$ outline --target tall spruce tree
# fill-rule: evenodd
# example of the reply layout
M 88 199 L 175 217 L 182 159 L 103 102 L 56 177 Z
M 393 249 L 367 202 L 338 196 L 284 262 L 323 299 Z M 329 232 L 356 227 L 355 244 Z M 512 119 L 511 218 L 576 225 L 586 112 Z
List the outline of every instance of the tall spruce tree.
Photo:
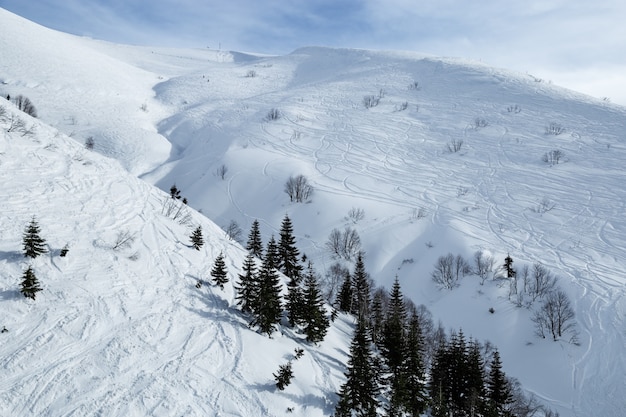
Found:
M 347 271 L 343 282 L 339 292 L 337 296 L 336 304 L 340 312 L 348 313 L 351 312 L 352 308 L 353 293 L 352 284 L 352 278 L 349 272 Z
M 235 286 L 237 303 L 241 308 L 242 312 L 247 313 L 252 313 L 256 308 L 259 290 L 257 269 L 254 255 L 250 252 L 247 253 L 242 269 L 242 274 L 238 274 L 238 281 Z
M 502 365 L 498 350 L 494 350 L 489 373 L 487 380 L 487 411 L 486 416 L 491 417 L 510 416 L 508 409 L 513 400 L 511 387 L 505 374 L 502 370 Z
M 306 274 L 304 278 L 304 293 L 303 291 L 304 305 L 303 319 L 304 325 L 304 331 L 307 341 L 315 343 L 322 341 L 326 335 L 330 324 L 327 316 L 318 281 L 311 263 L 309 262 Z
M 31 266 L 28 267 L 22 276 L 21 290 L 20 291 L 26 298 L 30 298 L 35 300 L 37 291 L 38 292 L 43 290 L 39 285 L 39 282 L 33 271 Z
M 485 374 L 484 363 L 481 351 L 480 344 L 474 340 L 470 340 L 468 351 L 468 367 L 465 375 L 468 386 L 468 395 L 465 400 L 465 408 L 470 416 L 480 415 L 484 414 L 485 408 Z
M 258 326 L 260 332 L 270 336 L 275 329 L 275 327 L 280 321 L 282 314 L 281 289 L 281 285 L 278 272 L 276 268 L 278 255 L 276 241 L 272 235 L 267 246 L 263 263 L 258 275 L 258 294 L 255 308 L 253 312 L 254 318 L 251 325 Z
M 261 237 L 259 221 L 255 219 L 252 224 L 251 228 L 246 245 L 246 249 L 254 256 L 261 259 L 263 255 L 263 245 Z
M 379 348 L 381 348 L 383 343 L 384 333 L 385 311 L 385 305 L 388 301 L 386 292 L 383 288 L 379 288 L 374 293 L 372 300 L 372 304 L 370 318 L 370 331 L 373 343 Z
M 362 251 L 358 253 L 355 265 L 355 269 L 352 275 L 353 300 L 351 307 L 351 313 L 362 319 L 368 318 L 370 314 L 371 300 L 371 290 L 367 272 L 365 270 Z
M 430 399 L 431 407 L 430 411 L 433 417 L 448 417 L 450 410 L 450 396 L 451 378 L 449 369 L 451 365 L 450 360 L 449 346 L 447 342 L 443 341 L 439 345 L 432 360 L 429 376 L 428 389 Z
M 25 257 L 35 258 L 42 254 L 46 253 L 47 251 L 45 247 L 46 242 L 40 235 L 40 227 L 34 215 L 25 230 L 23 236 L 23 251 Z
M 346 382 L 342 385 L 338 394 L 339 398 L 335 411 L 334 417 L 350 417 L 354 416 L 371 417 L 376 417 L 379 404 L 377 397 L 378 395 L 378 384 L 373 355 L 371 349 L 371 341 L 367 326 L 367 322 L 365 318 L 358 319 L 358 321 L 350 348 L 350 354 L 345 374 L 346 378 Z
M 403 371 L 406 372 L 405 383 L 405 392 L 406 396 L 402 398 L 404 409 L 409 416 L 417 417 L 425 411 L 428 401 L 428 393 L 426 389 L 425 378 L 424 347 L 424 338 L 418 316 L 414 311 L 409 320 L 408 328 L 406 338 L 406 355 L 403 366 Z
M 504 262 L 504 268 L 506 273 L 506 277 L 509 278 L 513 278 L 516 276 L 516 272 L 514 268 L 513 267 L 513 260 L 509 254 L 506 255 Z
M 288 215 L 285 215 L 282 222 L 280 232 L 280 239 L 278 245 L 278 269 L 282 272 L 289 278 L 296 280 L 299 284 L 303 268 L 299 261 L 300 254 L 295 243 L 295 238 L 293 234 L 293 225 Z
M 213 279 L 213 283 L 223 289 L 225 284 L 228 282 L 228 273 L 224 258 L 224 256 L 221 251 L 214 263 L 213 267 L 210 273 Z
M 204 245 L 204 241 L 202 233 L 202 229 L 200 225 L 191 233 L 193 234 L 189 237 L 192 243 L 192 247 L 197 250 L 201 250 L 199 249 Z

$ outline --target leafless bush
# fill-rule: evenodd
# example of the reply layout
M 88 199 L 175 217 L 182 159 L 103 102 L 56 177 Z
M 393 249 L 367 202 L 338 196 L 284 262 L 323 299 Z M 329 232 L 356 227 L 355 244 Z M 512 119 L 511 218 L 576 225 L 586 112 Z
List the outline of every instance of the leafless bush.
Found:
M 240 243 L 244 242 L 242 241 L 243 231 L 235 220 L 231 220 L 228 226 L 225 227 L 224 230 L 228 238 L 239 243 Z
M 361 246 L 360 238 L 357 231 L 347 226 L 343 232 L 337 229 L 332 230 L 326 243 L 326 247 L 332 252 L 334 256 L 348 260 L 354 259 L 359 253 Z
M 360 221 L 364 219 L 365 215 L 365 211 L 361 208 L 357 208 L 353 207 L 348 211 L 348 214 L 346 218 L 346 220 L 350 221 L 354 224 L 356 224 Z
M 556 150 L 552 150 L 544 154 L 542 158 L 543 162 L 547 163 L 552 166 L 558 164 L 562 161 L 561 160 L 565 158 L 565 154 L 561 151 L 557 149 Z
M 532 207 L 531 210 L 532 211 L 536 213 L 542 214 L 552 210 L 555 206 L 556 204 L 551 200 L 546 197 L 544 197 L 538 204 L 536 207 Z
M 487 120 L 483 118 L 478 117 L 474 119 L 474 126 L 476 129 L 488 126 L 489 124 Z
M 270 109 L 265 118 L 266 121 L 273 121 L 277 120 L 281 118 L 281 111 L 275 108 L 271 108 L 273 109 Z
M 368 109 L 374 107 L 378 105 L 380 101 L 380 97 L 379 97 L 372 95 L 367 95 L 363 97 L 363 105 Z
M 131 233 L 128 231 L 119 231 L 114 242 L 111 246 L 111 250 L 118 251 L 130 248 L 133 244 L 135 240 L 135 234 Z
M 491 276 L 493 276 L 493 268 L 495 264 L 495 260 L 491 255 L 486 255 L 483 251 L 479 250 L 474 253 L 474 273 L 479 276 L 481 280 L 480 284 L 483 285 L 486 280 Z
M 95 145 L 95 142 L 93 136 L 90 136 L 86 138 L 85 143 L 85 148 L 91 150 L 93 150 Z
M 557 279 L 549 270 L 539 263 L 534 263 L 529 279 L 525 286 L 527 292 L 530 296 L 533 302 L 539 298 L 542 298 L 555 289 L 557 281 Z
M 520 113 L 522 109 L 521 108 L 519 105 L 515 104 L 507 107 L 507 111 L 510 113 Z
M 535 331 L 538 336 L 544 338 L 549 334 L 555 341 L 562 337 L 566 333 L 574 330 L 574 312 L 569 299 L 563 291 L 556 290 L 549 293 L 542 304 L 539 309 L 534 312 L 532 320 L 535 324 Z
M 451 153 L 455 153 L 460 151 L 462 147 L 463 143 L 463 139 L 452 139 L 447 145 L 447 150 Z
M 457 281 L 455 280 L 454 267 L 454 263 L 455 259 L 453 254 L 450 253 L 445 256 L 440 256 L 437 261 L 435 265 L 435 270 L 431 274 L 432 280 L 441 287 L 445 289 L 452 289 L 457 285 Z
M 20 133 L 22 137 L 27 136 L 33 136 L 36 128 L 34 124 L 30 125 L 31 126 L 27 125 L 26 121 L 14 114 L 12 114 L 5 118 L 5 123 L 8 123 L 8 127 L 5 131 L 10 132 Z
M 257 76 L 257 74 L 255 70 L 249 70 L 246 74 L 246 78 L 253 78 Z
M 7 112 L 5 108 L 1 106 L 0 107 L 0 122 L 3 123 L 7 121 Z
M 284 191 L 289 195 L 291 202 L 305 202 L 309 201 L 313 193 L 313 188 L 308 182 L 307 178 L 303 175 L 299 175 L 294 177 L 292 176 L 288 179 L 285 185 Z
M 406 110 L 408 107 L 408 102 L 406 101 L 400 104 L 401 105 L 396 105 L 396 109 L 394 109 L 398 112 Z
M 226 178 L 226 175 L 228 171 L 228 167 L 224 164 L 223 164 L 217 168 L 215 174 L 217 177 L 223 180 Z
M 555 122 L 551 122 L 545 129 L 545 133 L 548 135 L 558 135 L 562 134 L 565 130 L 563 126 L 560 124 Z
M 411 220 L 418 220 L 423 218 L 426 217 L 427 213 L 425 209 L 422 207 L 418 208 L 413 208 L 411 214 Z
M 419 82 L 415 81 L 413 81 L 408 87 L 409 90 L 420 90 Z
M 182 225 L 191 225 L 192 217 L 187 205 L 187 200 L 185 199 L 180 200 L 171 196 L 166 196 L 168 197 L 164 197 L 162 207 L 162 214 L 173 219 Z
M 37 117 L 37 113 L 36 109 L 31 100 L 26 97 L 22 95 L 18 95 L 11 100 L 16 106 L 20 110 L 29 115 L 36 118 Z

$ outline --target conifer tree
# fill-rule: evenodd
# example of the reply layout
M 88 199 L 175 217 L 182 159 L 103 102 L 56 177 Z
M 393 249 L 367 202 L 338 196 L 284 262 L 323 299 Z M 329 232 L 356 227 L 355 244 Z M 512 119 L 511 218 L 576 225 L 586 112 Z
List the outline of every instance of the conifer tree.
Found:
M 293 377 L 292 364 L 290 360 L 287 364 L 280 365 L 277 373 L 273 375 L 275 379 L 277 388 L 282 391 L 290 384 Z
M 254 256 L 261 259 L 263 255 L 263 245 L 261 237 L 259 221 L 255 219 L 252 224 L 250 232 L 248 236 L 248 240 L 246 245 L 246 249 Z
M 214 263 L 214 265 L 210 273 L 213 279 L 213 283 L 223 289 L 225 284 L 228 282 L 228 274 L 226 265 L 224 260 L 224 256 L 221 251 Z
M 311 263 L 309 263 L 304 280 L 304 292 L 303 294 L 304 308 L 303 320 L 304 324 L 304 331 L 307 341 L 315 343 L 322 341 L 326 335 L 330 325 L 320 290 L 319 289 L 319 284 Z
M 352 308 L 353 293 L 352 284 L 352 278 L 348 271 L 346 273 L 345 278 L 338 294 L 336 303 L 340 311 L 347 313 L 351 312 Z
M 202 233 L 202 229 L 200 225 L 191 233 L 193 234 L 189 237 L 192 243 L 192 247 L 197 250 L 201 250 L 199 249 L 204 245 L 204 241 Z
M 377 397 L 378 393 L 378 384 L 374 361 L 371 349 L 371 341 L 364 316 L 358 320 L 350 349 L 349 359 L 347 364 L 346 381 L 340 388 L 339 397 L 334 416 L 337 417 L 352 417 L 353 415 L 367 417 L 376 417 L 379 404 Z
M 38 256 L 47 252 L 45 245 L 46 243 L 44 239 L 40 237 L 40 229 L 39 225 L 34 216 L 33 216 L 29 224 L 25 229 L 23 236 L 23 248 L 25 257 L 35 258 Z
M 243 273 L 238 275 L 238 283 L 235 285 L 237 305 L 241 307 L 242 312 L 247 313 L 252 313 L 256 308 L 258 296 L 258 281 L 257 270 L 254 256 L 250 251 L 247 255 L 243 265 Z
M 372 303 L 370 322 L 370 330 L 373 343 L 379 348 L 382 346 L 383 340 L 385 316 L 385 311 L 384 304 L 386 296 L 385 290 L 381 288 L 374 293 Z
M 352 277 L 353 299 L 351 309 L 351 313 L 361 318 L 365 318 L 369 317 L 371 300 L 371 290 L 368 278 L 368 275 L 365 270 L 362 252 L 359 252 L 355 265 L 355 269 Z
M 296 246 L 295 242 L 295 238 L 293 234 L 293 225 L 288 215 L 285 215 L 281 225 L 280 238 L 278 245 L 278 269 L 282 272 L 289 278 L 294 279 L 298 284 L 300 281 L 302 270 L 302 266 L 299 262 L 299 251 Z
M 417 417 L 423 413 L 426 408 L 428 400 L 428 395 L 425 382 L 424 345 L 424 338 L 418 316 L 414 313 L 410 318 L 406 338 L 406 356 L 404 362 L 403 371 L 406 372 L 405 384 L 405 392 L 406 396 L 403 399 L 403 405 L 408 415 Z
M 258 293 L 256 300 L 254 311 L 254 318 L 251 324 L 259 327 L 260 332 L 270 335 L 280 321 L 282 313 L 281 298 L 281 285 L 278 273 L 276 269 L 277 263 L 277 247 L 273 235 L 268 243 L 263 262 L 258 279 Z
M 490 417 L 496 417 L 508 415 L 507 411 L 513 400 L 511 388 L 507 378 L 502 369 L 499 352 L 495 349 L 493 356 L 487 381 L 487 411 L 486 415 Z
M 448 343 L 442 342 L 437 349 L 433 358 L 430 370 L 430 376 L 428 384 L 428 390 L 431 401 L 431 413 L 433 417 L 448 417 L 450 409 L 450 393 L 451 381 L 449 369 L 451 364 Z
M 406 403 L 406 399 L 408 395 L 406 386 L 408 369 L 406 369 L 407 348 L 405 332 L 406 316 L 406 309 L 397 276 L 392 287 L 387 315 L 383 328 L 382 347 L 382 354 L 389 373 L 390 402 L 388 412 L 389 416 L 399 416 Z
M 43 290 L 39 285 L 39 282 L 34 273 L 31 266 L 28 266 L 22 277 L 21 289 L 20 291 L 26 298 L 30 298 L 35 300 L 37 291 L 38 292 Z
M 516 272 L 513 267 L 513 260 L 509 254 L 507 254 L 507 256 L 504 261 L 504 268 L 506 273 L 506 277 L 509 278 L 513 278 L 516 276 Z
M 465 401 L 465 408 L 470 415 L 479 415 L 484 413 L 485 393 L 485 375 L 483 358 L 480 349 L 479 342 L 470 340 L 468 351 L 468 366 L 465 377 L 467 381 L 468 389 L 468 394 Z

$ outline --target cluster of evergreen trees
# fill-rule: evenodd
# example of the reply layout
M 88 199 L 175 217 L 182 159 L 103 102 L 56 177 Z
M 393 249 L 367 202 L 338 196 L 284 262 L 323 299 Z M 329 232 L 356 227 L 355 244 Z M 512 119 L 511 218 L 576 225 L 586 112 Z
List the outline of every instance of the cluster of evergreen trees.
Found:
M 305 269 L 302 263 L 306 261 L 306 256 L 300 257 L 300 253 L 296 246 L 292 223 L 289 217 L 285 216 L 281 225 L 279 242 L 272 235 L 264 250 L 258 220 L 253 221 L 246 246 L 248 253 L 235 286 L 237 303 L 243 312 L 251 316 L 250 325 L 258 328 L 261 333 L 271 335 L 284 317 L 290 326 L 301 329 L 307 340 L 314 343 L 322 341 L 326 335 L 329 323 L 316 274 L 310 261 Z M 281 271 L 288 279 L 286 298 L 282 296 L 283 288 L 279 273 Z
M 539 410 L 552 414 L 536 403 L 534 397 L 525 397 L 513 379 L 505 376 L 498 351 L 473 340 L 467 341 L 462 331 L 447 336 L 442 328 L 435 329 L 425 307 L 420 309 L 404 298 L 397 278 L 388 294 L 377 289 L 372 298 L 371 283 L 363 266 L 363 257 L 361 253 L 357 258 L 353 274 L 347 274 L 336 301 L 339 310 L 355 315 L 357 323 L 350 349 L 345 382 L 340 389 L 334 417 L 369 416 L 418 416 L 426 414 L 436 417 L 453 416 L 515 416 L 524 417 L 534 415 Z

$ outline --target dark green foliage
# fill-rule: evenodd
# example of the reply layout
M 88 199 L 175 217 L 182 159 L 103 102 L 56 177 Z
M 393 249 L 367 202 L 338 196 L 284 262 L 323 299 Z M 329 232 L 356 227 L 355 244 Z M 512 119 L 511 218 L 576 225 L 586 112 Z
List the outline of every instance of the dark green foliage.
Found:
M 192 243 L 192 247 L 197 250 L 201 250 L 199 249 L 204 245 L 204 241 L 202 233 L 202 229 L 199 225 L 193 232 L 191 236 L 190 235 L 190 239 Z
M 383 333 L 385 317 L 385 305 L 388 301 L 387 292 L 382 288 L 380 288 L 375 291 L 373 296 L 370 323 L 370 330 L 373 343 L 380 348 L 383 342 Z
M 223 289 L 225 284 L 228 282 L 228 274 L 226 265 L 224 259 L 223 253 L 220 253 L 216 259 L 213 267 L 210 273 L 213 279 L 213 283 Z
M 47 251 L 45 247 L 46 241 L 40 237 L 40 228 L 34 215 L 29 224 L 25 229 L 23 237 L 23 251 L 25 257 L 35 258 L 42 254 L 46 253 Z
M 406 374 L 404 378 L 405 389 L 402 403 L 406 412 L 412 416 L 417 416 L 423 413 L 426 408 L 428 399 L 428 393 L 426 389 L 425 376 L 424 351 L 424 339 L 419 320 L 416 314 L 413 314 L 409 322 L 405 342 L 406 346 L 405 351 L 406 356 L 403 365 L 403 370 Z
M 317 278 L 313 270 L 311 263 L 309 263 L 308 270 L 304 280 L 304 291 L 303 295 L 304 307 L 303 317 L 304 327 L 304 332 L 306 335 L 307 341 L 315 343 L 322 341 L 326 335 L 330 324 L 326 313 Z
M 43 290 L 39 285 L 39 282 L 34 273 L 31 266 L 29 266 L 22 276 L 21 290 L 20 291 L 26 298 L 30 298 L 35 300 L 37 291 L 38 292 Z
M 252 255 L 260 259 L 263 255 L 263 245 L 260 232 L 260 228 L 259 221 L 255 219 L 252 224 L 247 243 L 246 248 Z
M 350 348 L 350 355 L 347 366 L 346 377 L 346 382 L 342 385 L 339 394 L 339 400 L 336 407 L 334 417 L 352 417 L 353 415 L 371 417 L 376 417 L 379 404 L 377 397 L 378 393 L 378 386 L 377 375 L 371 348 L 371 341 L 367 326 L 366 321 L 362 319 L 358 321 Z
M 362 253 L 360 252 L 357 257 L 354 273 L 352 275 L 352 283 L 353 293 L 351 309 L 351 313 L 359 317 L 359 319 L 364 319 L 369 317 L 371 304 L 371 290 L 368 275 L 365 270 Z
M 516 276 L 516 272 L 513 267 L 513 259 L 507 253 L 507 256 L 504 261 L 504 268 L 506 273 L 506 277 L 509 278 L 513 278 Z
M 490 370 L 487 380 L 487 411 L 486 415 L 495 417 L 511 415 L 507 411 L 513 400 L 512 396 L 511 387 L 502 369 L 499 352 L 495 349 L 491 363 Z
M 61 250 L 59 254 L 60 257 L 65 257 L 69 251 L 69 246 L 66 244 Z
M 170 197 L 173 199 L 181 199 L 181 192 L 177 187 L 175 184 L 173 184 L 170 189 Z
M 280 240 L 278 244 L 278 269 L 286 275 L 286 276 L 299 282 L 301 275 L 303 269 L 299 262 L 299 251 L 295 244 L 295 238 L 293 234 L 293 227 L 290 219 L 286 214 L 281 225 L 280 236 Z
M 280 365 L 277 373 L 273 375 L 275 379 L 276 383 L 276 387 L 280 390 L 284 390 L 286 386 L 290 384 L 293 377 L 292 364 L 290 361 L 286 363 L 288 364 Z
M 348 271 L 346 275 L 340 290 L 338 294 L 336 303 L 340 311 L 347 313 L 351 311 L 352 307 L 353 292 L 352 285 L 352 280 L 351 276 Z
M 393 372 L 401 366 L 406 355 L 405 348 L 405 325 L 407 318 L 406 310 L 403 297 L 398 280 L 396 276 L 390 295 L 390 300 L 386 319 L 383 327 L 382 350 L 383 356 L 388 367 Z
M 265 333 L 269 335 L 274 331 L 275 327 L 280 321 L 282 313 L 281 298 L 281 285 L 278 273 L 276 269 L 277 263 L 277 246 L 273 236 L 268 243 L 262 266 L 258 276 L 258 293 L 253 310 L 254 318 L 250 325 L 257 326 L 261 333 Z
M 257 303 L 258 293 L 258 280 L 255 259 L 252 253 L 248 253 L 244 261 L 242 274 L 238 274 L 238 283 L 235 285 L 237 305 L 241 307 L 242 312 L 247 313 L 252 313 Z
M 305 304 L 303 291 L 298 280 L 294 278 L 291 278 L 287 286 L 287 293 L 285 309 L 287 314 L 288 321 L 291 326 L 302 325 L 305 321 Z

